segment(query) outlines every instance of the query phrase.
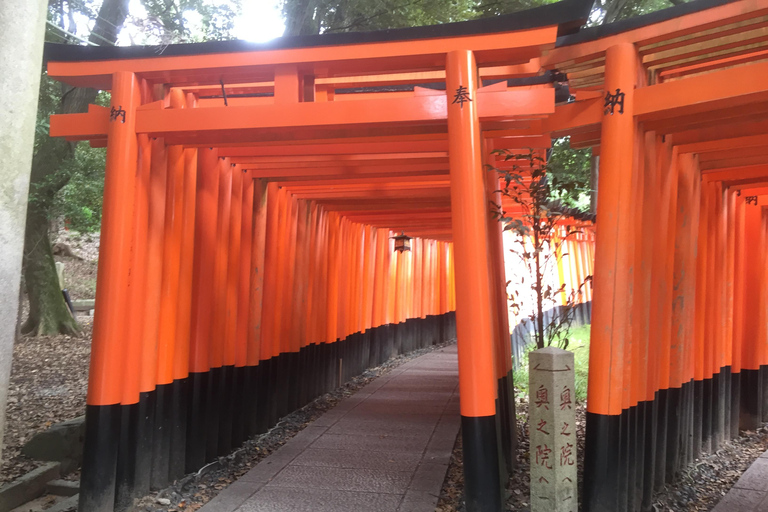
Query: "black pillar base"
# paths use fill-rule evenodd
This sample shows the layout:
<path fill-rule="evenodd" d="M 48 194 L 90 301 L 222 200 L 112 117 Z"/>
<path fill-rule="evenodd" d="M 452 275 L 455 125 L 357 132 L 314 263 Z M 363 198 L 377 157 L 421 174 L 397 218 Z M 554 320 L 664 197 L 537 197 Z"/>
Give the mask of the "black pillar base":
<path fill-rule="evenodd" d="M 741 371 L 740 398 L 740 407 L 739 426 L 740 430 L 755 430 L 761 426 L 762 420 L 762 386 L 759 370 L 743 369 Z"/>
<path fill-rule="evenodd" d="M 462 416 L 461 420 L 462 426 L 466 512 L 501 512 L 503 503 L 502 494 L 503 489 L 500 477 L 497 446 L 496 415 L 480 417 L 470 417 Z"/>
<path fill-rule="evenodd" d="M 206 372 L 190 373 L 189 380 L 189 391 L 188 395 L 187 422 L 188 426 L 186 440 L 185 471 L 189 473 L 197 470 L 206 464 L 206 401 L 209 391 L 209 380 L 210 374 Z"/>
<path fill-rule="evenodd" d="M 169 486 L 169 471 L 171 440 L 172 421 L 171 414 L 171 401 L 172 397 L 171 384 L 165 384 L 156 386 L 155 431 L 153 438 L 153 444 L 150 486 L 151 490 L 159 490 Z"/>
<path fill-rule="evenodd" d="M 139 403 L 120 406 L 120 437 L 116 470 L 116 477 L 114 511 L 119 512 L 127 510 L 132 504 L 135 493 L 137 450 L 139 445 L 138 441 L 139 419 Z"/>
<path fill-rule="evenodd" d="M 86 405 L 85 435 L 78 510 L 82 512 L 99 512 L 112 510 L 115 502 L 116 474 L 118 451 L 118 446 L 120 439 L 120 410 L 121 406 L 116 404 L 103 406 Z"/>
<path fill-rule="evenodd" d="M 591 512 L 614 512 L 618 510 L 619 498 L 619 473 L 617 469 L 620 463 L 619 456 L 621 419 L 621 415 L 602 415 L 588 412 L 586 416 L 586 438 L 584 468 L 583 495 L 582 503 L 584 510 Z"/>

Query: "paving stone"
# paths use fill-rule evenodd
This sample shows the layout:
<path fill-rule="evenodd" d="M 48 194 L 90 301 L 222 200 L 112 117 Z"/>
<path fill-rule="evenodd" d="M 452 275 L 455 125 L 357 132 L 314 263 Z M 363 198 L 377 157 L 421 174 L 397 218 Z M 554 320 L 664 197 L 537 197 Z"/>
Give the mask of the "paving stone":
<path fill-rule="evenodd" d="M 437 494 L 426 492 L 409 490 L 404 497 L 397 512 L 433 512 L 437 504 L 439 497 L 439 488 Z"/>
<path fill-rule="evenodd" d="M 249 498 L 263 486 L 259 485 L 254 485 L 254 483 L 245 481 L 240 479 L 229 486 L 201 509 L 200 512 L 234 512 Z"/>
<path fill-rule="evenodd" d="M 395 435 L 346 435 L 324 434 L 313 444 L 313 448 L 328 449 L 338 449 L 393 452 L 412 452 L 416 450 L 421 451 L 425 443 L 428 442 L 428 436 L 418 437 L 402 437 Z"/>
<path fill-rule="evenodd" d="M 351 397 L 344 400 L 247 473 L 204 508 L 203 512 L 291 512 L 296 511 L 327 512 L 347 511 L 406 512 L 430 512 L 434 510 L 460 425 L 456 347 L 452 347 L 421 357 L 376 380 Z"/>
<path fill-rule="evenodd" d="M 355 491 L 396 494 L 404 494 L 411 480 L 411 473 L 365 469 L 324 468 L 319 471 L 316 467 L 298 466 L 288 466 L 273 479 L 265 488 L 284 487 Z"/>
<path fill-rule="evenodd" d="M 414 472 L 422 459 L 422 453 L 399 453 L 395 455 L 384 452 L 371 451 L 363 453 L 350 450 L 325 450 L 309 448 L 292 461 L 291 465 L 300 465 L 322 467 L 373 469 L 398 472 L 407 471 Z"/>
<path fill-rule="evenodd" d="M 318 426 L 313 423 L 305 428 L 297 434 L 286 443 L 286 446 L 292 448 L 304 449 L 310 445 L 328 430 L 328 427 L 322 426 Z"/>
<path fill-rule="evenodd" d="M 365 511 L 388 512 L 395 512 L 401 500 L 401 496 L 394 494 L 385 494 L 332 490 L 304 489 L 291 489 L 289 493 L 280 488 L 266 488 L 255 495 L 239 508 L 237 512 L 361 512 Z"/>
<path fill-rule="evenodd" d="M 734 488 L 729 491 L 713 510 L 713 512 L 752 512 L 761 502 L 765 496 L 765 492 L 743 489 L 738 489 Z"/>
<path fill-rule="evenodd" d="M 409 490 L 431 492 L 439 494 L 448 468 L 448 463 L 444 464 L 429 462 L 422 462 L 417 469 L 409 486 Z"/>
<path fill-rule="evenodd" d="M 740 478 L 734 485 L 734 488 L 764 491 L 768 490 L 768 459 L 762 458 L 758 458 L 752 465 Z"/>

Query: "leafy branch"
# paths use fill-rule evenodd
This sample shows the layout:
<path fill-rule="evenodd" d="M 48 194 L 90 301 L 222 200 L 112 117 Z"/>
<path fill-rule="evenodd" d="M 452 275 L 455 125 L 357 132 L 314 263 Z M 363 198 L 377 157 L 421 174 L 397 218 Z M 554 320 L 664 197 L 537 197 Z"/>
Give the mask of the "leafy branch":
<path fill-rule="evenodd" d="M 532 322 L 537 348 L 553 345 L 567 348 L 576 305 L 580 302 L 586 285 L 591 282 L 591 276 L 587 276 L 577 287 L 566 294 L 566 283 L 554 285 L 545 282 L 546 276 L 552 275 L 553 266 L 569 254 L 563 252 L 566 242 L 581 231 L 565 220 L 582 215 L 580 211 L 567 207 L 561 199 L 572 197 L 583 189 L 582 184 L 576 179 L 567 175 L 557 175 L 551 172 L 544 157 L 530 148 L 526 154 L 500 150 L 492 152 L 498 162 L 503 162 L 501 168 L 488 165 L 488 171 L 497 173 L 504 187 L 496 192 L 509 199 L 514 211 L 507 212 L 501 204 L 491 203 L 493 217 L 503 223 L 503 229 L 515 234 L 515 243 L 511 252 L 519 257 L 525 269 L 528 281 L 524 275 L 509 294 L 512 309 L 515 315 L 528 312 L 527 319 Z M 535 304 L 526 304 L 525 296 L 521 292 L 527 285 L 533 293 Z M 558 312 L 545 321 L 544 311 L 562 306 Z"/>

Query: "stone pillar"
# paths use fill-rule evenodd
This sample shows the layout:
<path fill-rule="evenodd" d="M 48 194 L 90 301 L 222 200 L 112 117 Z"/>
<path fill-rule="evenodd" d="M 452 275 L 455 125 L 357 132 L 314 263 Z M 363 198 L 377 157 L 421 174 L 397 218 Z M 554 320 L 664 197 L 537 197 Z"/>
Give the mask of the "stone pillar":
<path fill-rule="evenodd" d="M 56 262 L 55 265 L 59 284 L 61 289 L 63 290 L 66 288 L 64 274 L 65 276 L 65 264 L 62 262 Z"/>
<path fill-rule="evenodd" d="M 0 203 L 0 246 L 4 248 L 0 256 L 0 286 L 4 291 L 4 306 L 0 311 L 0 439 L 4 431 L 5 412 L 16 328 L 22 256 L 30 172 L 32 158 L 44 36 L 47 2 L 40 0 L 7 0 L 0 11 L 0 47 L 6 49 L 0 53 L 0 107 Z M 22 52 L 7 51 L 11 48 L 24 48 Z"/>
<path fill-rule="evenodd" d="M 531 512 L 574 512 L 578 511 L 577 486 L 577 450 L 575 416 L 575 391 L 574 356 L 572 352 L 553 347 L 548 347 L 529 353 L 529 421 L 531 488 Z"/>

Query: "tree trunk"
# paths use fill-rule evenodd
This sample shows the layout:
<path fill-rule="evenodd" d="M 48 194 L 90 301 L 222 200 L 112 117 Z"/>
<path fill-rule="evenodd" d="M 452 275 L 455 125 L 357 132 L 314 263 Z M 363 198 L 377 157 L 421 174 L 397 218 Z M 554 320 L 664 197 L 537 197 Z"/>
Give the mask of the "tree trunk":
<path fill-rule="evenodd" d="M 294 36 L 319 34 L 319 23 L 315 23 L 314 12 L 317 7 L 318 0 L 290 0 L 285 3 L 284 11 L 285 17 L 285 29 L 284 36 Z"/>
<path fill-rule="evenodd" d="M 35 336 L 61 333 L 73 335 L 79 333 L 79 327 L 63 299 L 53 258 L 48 232 L 48 208 L 30 201 L 28 209 L 25 238 L 25 283 L 30 305 L 29 317 L 21 328 L 21 333 Z"/>
<path fill-rule="evenodd" d="M 78 324 L 71 314 L 63 298 L 60 288 L 48 232 L 50 215 L 55 195 L 70 179 L 70 174 L 63 170 L 63 164 L 74 156 L 74 145 L 62 139 L 45 138 L 38 147 L 33 158 L 30 180 L 30 193 L 26 226 L 24 256 L 24 277 L 31 313 L 21 329 L 22 333 L 36 335 L 73 334 L 79 331 Z M 90 38 L 95 44 L 114 43 L 117 37 L 118 27 L 122 27 L 128 12 L 128 0 L 104 0 Z M 59 114 L 87 112 L 88 104 L 95 102 L 97 91 L 92 89 L 67 89 L 63 95 Z"/>

